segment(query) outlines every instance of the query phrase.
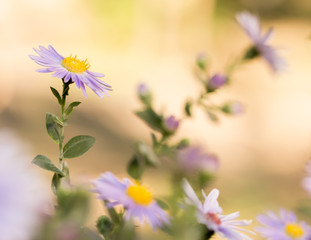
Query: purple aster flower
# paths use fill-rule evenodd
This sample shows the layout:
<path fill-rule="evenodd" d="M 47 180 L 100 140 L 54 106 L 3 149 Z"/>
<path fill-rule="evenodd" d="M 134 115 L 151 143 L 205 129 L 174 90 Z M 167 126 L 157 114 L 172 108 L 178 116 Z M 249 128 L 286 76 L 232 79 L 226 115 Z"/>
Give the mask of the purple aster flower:
<path fill-rule="evenodd" d="M 264 225 L 263 227 L 257 227 L 256 230 L 261 233 L 261 235 L 269 240 L 307 240 L 311 239 L 311 234 L 310 227 L 304 222 L 298 222 L 296 215 L 293 212 L 282 209 L 281 208 L 279 217 L 275 212 L 269 211 L 265 214 L 262 214 L 257 217 L 257 219 L 260 223 Z"/>
<path fill-rule="evenodd" d="M 179 124 L 179 120 L 177 120 L 174 116 L 170 116 L 170 117 L 164 119 L 164 128 L 170 133 L 174 133 L 178 128 Z"/>
<path fill-rule="evenodd" d="M 122 182 L 116 178 L 116 176 L 109 172 L 104 173 L 98 179 L 93 182 L 95 186 L 95 190 L 99 195 L 100 199 L 108 201 L 107 207 L 111 208 L 117 205 L 123 205 L 126 210 L 125 215 L 125 220 L 136 218 L 142 223 L 147 219 L 151 225 L 154 230 L 163 226 L 169 224 L 169 219 L 168 215 L 156 202 L 152 197 L 152 193 L 146 187 L 136 184 L 131 183 L 128 179 L 124 178 Z"/>
<path fill-rule="evenodd" d="M 187 202 L 192 205 L 196 206 L 196 214 L 198 222 L 205 225 L 209 230 L 213 231 L 222 237 L 231 240 L 243 240 L 245 239 L 250 240 L 252 239 L 240 231 L 249 233 L 254 234 L 254 233 L 248 230 L 242 228 L 239 226 L 247 226 L 253 221 L 249 220 L 234 220 L 239 216 L 239 212 L 235 212 L 231 214 L 226 215 L 222 215 L 222 209 L 219 205 L 217 199 L 219 195 L 219 190 L 214 189 L 206 196 L 202 189 L 202 193 L 204 198 L 204 202 L 203 205 L 188 182 L 185 179 L 183 183 L 183 188 L 187 198 Z"/>
<path fill-rule="evenodd" d="M 224 75 L 218 74 L 216 74 L 210 78 L 207 84 L 207 87 L 208 91 L 214 91 L 219 88 L 226 84 L 228 78 Z"/>
<path fill-rule="evenodd" d="M 306 167 L 307 176 L 302 180 L 302 186 L 309 194 L 311 197 L 311 161 L 309 161 Z"/>
<path fill-rule="evenodd" d="M 40 222 L 40 219 L 43 215 L 43 205 L 48 204 L 47 199 L 47 195 L 42 184 L 43 180 L 42 176 L 38 175 L 34 170 L 30 164 L 31 160 L 24 148 L 24 144 L 9 130 L 1 130 L 0 133 L 0 210 L 0 238 L 7 240 L 28 240 L 33 239 L 34 233 Z"/>
<path fill-rule="evenodd" d="M 56 51 L 50 44 L 47 48 L 40 46 L 39 47 L 40 50 L 34 49 L 34 50 L 39 56 L 30 55 L 28 56 L 38 64 L 46 68 L 36 70 L 39 72 L 44 73 L 54 72 L 51 76 L 63 79 L 66 84 L 71 81 L 75 83 L 78 89 L 82 88 L 81 89 L 86 98 L 87 96 L 85 86 L 86 85 L 100 97 L 103 98 L 104 94 L 108 95 L 108 91 L 112 90 L 111 86 L 99 79 L 99 78 L 104 77 L 104 74 L 92 72 L 88 70 L 90 66 L 86 59 L 82 61 L 71 55 L 71 56 L 65 58 L 58 53 Z"/>
<path fill-rule="evenodd" d="M 236 15 L 236 19 L 241 26 L 254 43 L 254 50 L 251 56 L 254 57 L 259 54 L 265 58 L 268 63 L 275 72 L 285 70 L 287 66 L 286 62 L 277 54 L 275 49 L 269 45 L 267 45 L 267 42 L 271 36 L 273 32 L 272 28 L 269 29 L 266 34 L 262 34 L 260 25 L 258 17 L 253 15 L 248 12 L 241 12 Z"/>
<path fill-rule="evenodd" d="M 196 173 L 199 171 L 207 172 L 211 173 L 215 172 L 218 168 L 219 166 L 219 162 L 216 156 L 208 153 L 205 153 L 201 147 L 199 146 L 189 146 L 182 148 L 177 151 L 177 160 L 182 170 L 186 172 L 192 173 Z"/>

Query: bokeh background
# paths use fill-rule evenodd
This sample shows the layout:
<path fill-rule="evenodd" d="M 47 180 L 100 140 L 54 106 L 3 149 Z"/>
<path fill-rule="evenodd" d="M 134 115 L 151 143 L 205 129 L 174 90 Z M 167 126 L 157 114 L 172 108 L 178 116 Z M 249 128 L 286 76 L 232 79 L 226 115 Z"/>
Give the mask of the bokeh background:
<path fill-rule="evenodd" d="M 45 112 L 59 113 L 57 102 L 50 92 L 49 85 L 61 90 L 61 82 L 47 74 L 34 72 L 39 67 L 27 56 L 34 53 L 32 49 L 50 44 L 64 56 L 75 54 L 81 59 L 88 58 L 93 72 L 104 72 L 106 82 L 112 85 L 114 90 L 108 98 L 100 99 L 89 89 L 87 100 L 75 86 L 71 90 L 70 100 L 82 101 L 82 105 L 73 113 L 66 131 L 67 139 L 79 134 L 87 134 L 96 137 L 97 143 L 85 156 L 69 161 L 73 182 L 86 182 L 109 170 L 121 177 L 126 176 L 126 165 L 134 151 L 134 143 L 138 140 L 149 142 L 150 131 L 133 113 L 141 107 L 136 95 L 136 87 L 139 82 L 146 82 L 154 92 L 156 107 L 168 114 L 173 114 L 178 118 L 182 118 L 185 98 L 197 96 L 201 86 L 195 79 L 193 69 L 197 53 L 206 52 L 211 59 L 212 72 L 221 72 L 229 61 L 239 55 L 250 45 L 250 41 L 235 21 L 235 14 L 242 10 L 248 10 L 260 16 L 264 29 L 274 26 L 275 34 L 271 42 L 288 62 L 290 68 L 282 74 L 273 74 L 263 60 L 256 60 L 244 66 L 234 73 L 232 83 L 216 94 L 215 102 L 235 98 L 246 105 L 246 113 L 236 117 L 221 117 L 220 123 L 214 125 L 200 109 L 195 110 L 193 120 L 184 120 L 176 138 L 188 137 L 219 157 L 221 166 L 214 184 L 221 192 L 220 201 L 226 213 L 240 209 L 242 218 L 251 218 L 267 209 L 277 210 L 280 206 L 293 209 L 308 197 L 300 185 L 304 172 L 304 166 L 311 156 L 311 0 L 303 0 L 113 0 L 0 0 L 0 127 L 13 129 L 30 147 L 34 157 L 38 152 L 56 160 L 58 149 L 45 132 Z M 164 172 L 154 170 L 146 173 L 145 180 L 154 190 L 156 194 L 162 195 L 169 191 L 168 178 Z M 89 224 L 93 226 L 95 218 L 104 212 L 99 203 L 95 200 Z M 48 188 L 51 175 L 46 172 L 46 183 Z"/>

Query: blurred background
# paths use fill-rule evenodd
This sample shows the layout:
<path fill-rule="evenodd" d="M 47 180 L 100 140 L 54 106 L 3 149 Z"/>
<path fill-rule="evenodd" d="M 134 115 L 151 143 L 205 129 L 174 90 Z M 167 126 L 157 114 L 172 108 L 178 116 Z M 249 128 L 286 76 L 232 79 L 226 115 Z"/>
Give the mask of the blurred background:
<path fill-rule="evenodd" d="M 139 0 L 0 0 L 0 120 L 1 128 L 11 128 L 29 145 L 34 156 L 40 153 L 56 160 L 58 148 L 45 132 L 45 112 L 59 113 L 58 105 L 48 86 L 61 90 L 61 81 L 48 74 L 37 73 L 38 66 L 27 56 L 34 53 L 33 48 L 50 44 L 63 56 L 77 55 L 79 59 L 88 58 L 92 71 L 104 73 L 106 82 L 112 85 L 114 90 L 108 98 L 100 99 L 87 88 L 89 98 L 85 99 L 81 91 L 72 86 L 69 101 L 83 101 L 80 107 L 73 113 L 65 133 L 67 139 L 80 134 L 93 135 L 97 140 L 95 146 L 84 156 L 69 161 L 73 183 L 85 182 L 108 170 L 121 177 L 126 177 L 126 165 L 134 151 L 134 143 L 138 140 L 150 141 L 150 130 L 132 113 L 142 107 L 136 96 L 136 88 L 139 82 L 146 82 L 154 92 L 156 108 L 179 118 L 183 118 L 183 105 L 187 97 L 197 96 L 201 86 L 196 80 L 193 71 L 196 56 L 203 51 L 211 58 L 212 72 L 221 72 L 229 61 L 239 55 L 250 45 L 250 41 L 234 19 L 237 11 L 248 10 L 260 16 L 264 30 L 272 26 L 276 29 L 271 43 L 288 62 L 289 68 L 285 73 L 273 74 L 262 58 L 247 64 L 234 73 L 232 83 L 217 93 L 216 100 L 221 102 L 229 99 L 241 101 L 247 108 L 243 115 L 235 117 L 222 117 L 220 123 L 214 125 L 200 109 L 195 110 L 193 119 L 184 120 L 176 138 L 188 137 L 219 157 L 221 166 L 214 184 L 221 192 L 220 201 L 226 213 L 240 209 L 242 218 L 251 218 L 267 209 L 276 210 L 280 207 L 293 208 L 307 196 L 300 185 L 304 172 L 304 166 L 311 156 L 311 0 L 305 0 Z M 156 170 L 147 172 L 144 179 L 157 195 L 163 195 L 169 191 L 168 176 Z M 93 226 L 95 218 L 103 213 L 99 202 L 95 201 L 89 225 Z M 46 183 L 49 187 L 51 174 L 46 172 Z"/>

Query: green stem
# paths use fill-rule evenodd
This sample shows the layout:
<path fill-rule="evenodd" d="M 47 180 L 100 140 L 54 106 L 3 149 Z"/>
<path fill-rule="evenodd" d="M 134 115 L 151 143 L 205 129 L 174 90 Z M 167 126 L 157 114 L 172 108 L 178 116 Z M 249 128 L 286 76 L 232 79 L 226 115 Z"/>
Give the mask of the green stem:
<path fill-rule="evenodd" d="M 69 93 L 69 84 L 71 84 L 71 82 L 69 82 L 65 83 L 63 79 L 63 89 L 61 103 L 61 119 L 60 119 L 63 124 L 65 120 L 65 112 L 66 98 Z M 62 125 L 60 134 L 59 151 L 59 166 L 62 171 L 64 167 L 63 162 L 63 149 L 64 131 L 64 125 L 63 127 Z"/>

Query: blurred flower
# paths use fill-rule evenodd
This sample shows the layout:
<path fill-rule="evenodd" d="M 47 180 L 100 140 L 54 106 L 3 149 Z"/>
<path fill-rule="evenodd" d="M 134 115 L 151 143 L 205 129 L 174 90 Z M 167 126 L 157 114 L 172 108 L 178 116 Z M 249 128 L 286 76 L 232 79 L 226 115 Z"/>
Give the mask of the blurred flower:
<path fill-rule="evenodd" d="M 311 197 L 311 161 L 309 161 L 306 167 L 307 176 L 302 180 L 302 186 L 309 194 Z"/>
<path fill-rule="evenodd" d="M 223 105 L 224 106 L 220 109 L 225 113 L 234 115 L 238 115 L 243 113 L 244 111 L 244 106 L 239 102 L 235 101 L 231 101 L 227 103 Z"/>
<path fill-rule="evenodd" d="M 202 189 L 202 193 L 205 200 L 203 205 L 188 182 L 185 179 L 183 183 L 183 188 L 185 193 L 187 197 L 187 202 L 195 206 L 196 208 L 196 215 L 199 223 L 206 225 L 209 230 L 213 231 L 223 237 L 230 240 L 241 240 L 245 239 L 250 240 L 251 238 L 244 234 L 238 231 L 241 231 L 253 234 L 253 232 L 246 230 L 237 226 L 247 226 L 253 221 L 249 220 L 233 220 L 239 216 L 239 212 L 235 212 L 231 214 L 226 215 L 222 215 L 222 209 L 219 205 L 217 199 L 219 195 L 219 190 L 213 189 L 207 197 Z"/>
<path fill-rule="evenodd" d="M 152 101 L 152 95 L 150 90 L 146 84 L 144 83 L 140 83 L 137 88 L 137 93 L 142 102 L 147 105 L 150 106 Z"/>
<path fill-rule="evenodd" d="M 226 84 L 227 82 L 227 77 L 224 75 L 218 74 L 216 74 L 210 78 L 207 84 L 207 90 L 210 92 L 214 91 L 219 88 Z"/>
<path fill-rule="evenodd" d="M 199 171 L 211 173 L 215 172 L 218 168 L 219 166 L 219 162 L 216 156 L 208 153 L 203 152 L 202 148 L 198 146 L 188 146 L 183 148 L 182 148 L 177 151 L 177 160 L 180 165 L 183 171 L 191 173 L 195 173 Z"/>
<path fill-rule="evenodd" d="M 199 53 L 196 59 L 196 63 L 198 67 L 202 70 L 206 70 L 208 61 L 208 58 L 206 54 L 204 53 Z"/>
<path fill-rule="evenodd" d="M 122 182 L 109 172 L 104 173 L 98 179 L 93 182 L 95 186 L 95 192 L 99 193 L 99 198 L 103 200 L 109 201 L 106 207 L 111 208 L 120 204 L 124 206 L 126 210 L 125 217 L 125 221 L 134 218 L 138 218 L 141 224 L 142 224 L 146 218 L 154 229 L 162 227 L 165 224 L 169 224 L 169 218 L 167 214 L 156 202 L 152 197 L 152 193 L 146 187 L 136 184 L 131 183 L 128 179 L 124 178 Z"/>
<path fill-rule="evenodd" d="M 36 70 L 39 72 L 44 73 L 55 72 L 51 75 L 58 78 L 63 79 L 65 83 L 72 81 L 76 84 L 77 88 L 82 90 L 82 91 L 86 98 L 87 96 L 84 83 L 90 88 L 100 97 L 104 97 L 103 92 L 108 96 L 107 89 L 108 91 L 112 90 L 110 85 L 107 84 L 98 78 L 104 77 L 104 74 L 92 72 L 88 70 L 90 66 L 86 59 L 82 61 L 71 55 L 65 58 L 58 53 L 57 54 L 56 50 L 49 44 L 48 49 L 42 46 L 38 46 L 40 50 L 34 49 L 34 50 L 39 56 L 30 55 L 28 56 L 38 64 L 44 66 L 45 68 Z"/>
<path fill-rule="evenodd" d="M 40 216 L 43 217 L 43 205 L 48 202 L 41 184 L 43 180 L 31 167 L 30 160 L 25 153 L 22 142 L 17 139 L 12 132 L 5 130 L 0 130 L 0 213 L 0 238 L 7 240 L 27 240 L 32 239 L 35 230 L 39 222 Z"/>
<path fill-rule="evenodd" d="M 304 222 L 298 222 L 296 215 L 292 212 L 281 209 L 280 212 L 280 216 L 271 211 L 267 211 L 266 215 L 262 214 L 257 217 L 257 219 L 260 223 L 264 225 L 264 227 L 257 227 L 256 230 L 261 233 L 261 235 L 269 240 L 293 240 L 291 239 L 300 240 L 307 240 L 311 239 L 311 230 L 309 226 Z"/>
<path fill-rule="evenodd" d="M 171 116 L 164 119 L 164 125 L 165 131 L 166 129 L 169 133 L 173 133 L 178 129 L 179 123 L 179 121 L 173 116 Z"/>
<path fill-rule="evenodd" d="M 259 55 L 263 56 L 271 67 L 275 72 L 287 69 L 287 64 L 276 52 L 274 48 L 266 44 L 272 34 L 273 30 L 271 27 L 266 34 L 262 34 L 260 25 L 258 17 L 253 15 L 248 12 L 241 12 L 236 15 L 236 19 L 241 26 L 254 43 L 254 47 L 249 50 L 246 55 L 246 59 L 251 59 L 256 57 Z"/>

